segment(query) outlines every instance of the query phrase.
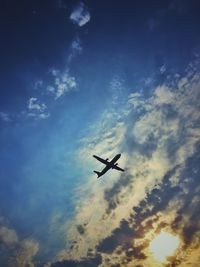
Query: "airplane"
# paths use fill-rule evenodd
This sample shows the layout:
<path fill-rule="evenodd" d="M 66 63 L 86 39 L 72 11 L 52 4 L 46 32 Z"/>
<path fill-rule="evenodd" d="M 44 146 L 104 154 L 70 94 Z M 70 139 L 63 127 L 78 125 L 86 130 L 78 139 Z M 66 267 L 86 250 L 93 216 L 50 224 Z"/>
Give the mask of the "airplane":
<path fill-rule="evenodd" d="M 102 163 L 106 165 L 102 171 L 101 172 L 95 171 L 93 172 L 96 173 L 98 177 L 96 178 L 98 178 L 105 174 L 108 170 L 113 169 L 120 171 L 124 171 L 125 170 L 117 166 L 118 165 L 117 161 L 121 156 L 121 154 L 117 154 L 111 161 L 108 161 L 108 157 L 106 160 L 99 157 L 95 155 L 92 156 Z"/>

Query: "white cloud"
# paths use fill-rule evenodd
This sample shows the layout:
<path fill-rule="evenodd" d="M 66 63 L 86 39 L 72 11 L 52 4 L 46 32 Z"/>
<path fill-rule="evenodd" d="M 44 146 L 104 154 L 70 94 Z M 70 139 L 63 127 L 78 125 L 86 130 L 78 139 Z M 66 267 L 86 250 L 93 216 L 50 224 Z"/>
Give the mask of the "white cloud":
<path fill-rule="evenodd" d="M 90 21 L 90 14 L 88 10 L 84 4 L 84 3 L 81 2 L 72 12 L 70 16 L 71 21 L 81 27 Z"/>
<path fill-rule="evenodd" d="M 67 93 L 73 91 L 77 89 L 77 83 L 75 77 L 74 77 L 70 75 L 68 70 L 67 69 L 64 73 L 60 73 L 60 71 L 59 71 L 55 69 L 51 70 L 51 72 L 54 77 L 54 86 L 49 86 L 47 87 L 47 91 L 52 93 L 53 94 L 54 94 L 56 100 Z"/>
<path fill-rule="evenodd" d="M 48 113 L 42 113 L 37 116 L 39 119 L 46 119 L 51 115 Z"/>
<path fill-rule="evenodd" d="M 28 111 L 27 115 L 28 117 L 32 117 L 36 119 L 45 119 L 49 117 L 51 115 L 47 112 L 47 108 L 46 104 L 42 103 L 41 104 L 37 97 L 31 97 L 28 101 Z"/>
<path fill-rule="evenodd" d="M 33 97 L 31 97 L 28 102 L 28 106 L 29 110 L 36 110 L 40 112 L 44 112 L 42 111 L 46 110 L 47 107 L 46 106 L 44 103 L 40 104 L 37 98 Z"/>

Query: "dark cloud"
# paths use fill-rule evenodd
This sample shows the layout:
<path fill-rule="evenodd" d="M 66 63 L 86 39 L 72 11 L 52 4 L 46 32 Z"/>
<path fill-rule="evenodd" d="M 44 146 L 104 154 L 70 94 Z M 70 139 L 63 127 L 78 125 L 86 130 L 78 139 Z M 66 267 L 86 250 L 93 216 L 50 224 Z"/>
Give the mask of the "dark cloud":
<path fill-rule="evenodd" d="M 65 260 L 61 262 L 58 262 L 51 264 L 51 267 L 90 267 L 99 266 L 102 262 L 102 257 L 100 255 L 96 255 L 96 257 L 91 259 L 84 259 L 79 261 L 71 260 Z"/>
<path fill-rule="evenodd" d="M 131 237 L 133 236 L 133 232 L 128 223 L 126 220 L 124 220 L 120 223 L 120 227 L 114 230 L 111 236 L 108 237 L 101 242 L 98 247 L 97 250 L 100 252 L 112 253 L 116 248 L 116 247 L 120 245 L 123 247 L 129 247 L 130 245 Z"/>
<path fill-rule="evenodd" d="M 133 151 L 136 152 L 140 153 L 140 154 L 149 158 L 153 155 L 152 154 L 156 149 L 158 144 L 157 141 L 158 141 L 152 133 L 149 135 L 147 140 L 143 144 L 139 144 L 136 139 L 132 136 L 130 136 L 127 132 L 127 138 L 126 140 L 127 144 L 127 148 L 129 152 Z"/>
<path fill-rule="evenodd" d="M 162 211 L 173 198 L 175 196 L 181 191 L 181 187 L 177 186 L 172 187 L 170 182 L 169 180 L 173 175 L 175 172 L 177 168 L 178 167 L 175 167 L 164 176 L 163 183 L 159 189 L 158 188 L 154 188 L 147 196 L 145 203 L 144 201 L 144 205 L 143 210 L 146 206 L 147 210 L 147 211 L 141 213 L 147 217 L 155 214 L 159 211 Z M 153 204 L 154 205 L 151 211 L 149 210 L 148 209 L 149 204 Z M 143 206 L 139 207 L 142 208 L 142 207 Z"/>
<path fill-rule="evenodd" d="M 117 199 L 117 195 L 121 192 L 122 188 L 128 186 L 129 183 L 132 178 L 132 176 L 128 175 L 124 175 L 126 176 L 121 176 L 121 178 L 115 183 L 111 189 L 106 189 L 104 192 L 104 197 L 108 204 L 108 207 L 106 213 L 108 214 L 117 207 L 118 203 Z"/>
<path fill-rule="evenodd" d="M 83 226 L 81 225 L 77 225 L 77 229 L 78 231 L 81 235 L 84 234 L 85 230 Z"/>
<path fill-rule="evenodd" d="M 129 224 L 126 220 L 122 220 L 120 227 L 114 230 L 111 236 L 103 240 L 100 244 L 97 249 L 100 253 L 102 252 L 110 254 L 112 254 L 117 247 L 120 247 L 120 250 L 118 250 L 119 255 L 120 254 L 125 251 L 125 259 L 123 255 L 122 260 L 124 258 L 124 260 L 129 261 L 127 262 L 134 260 L 132 259 L 143 260 L 147 258 L 143 250 L 148 246 L 148 242 L 145 242 L 141 245 L 134 245 L 133 240 L 139 236 L 139 233 L 140 229 L 135 229 L 129 225 Z"/>
<path fill-rule="evenodd" d="M 147 257 L 142 251 L 146 246 L 146 244 L 142 245 L 131 248 L 127 251 L 126 252 L 126 256 L 129 258 L 133 258 L 141 260 L 146 259 Z"/>
<path fill-rule="evenodd" d="M 175 219 L 172 224 L 172 227 L 174 231 L 181 229 L 184 243 L 185 247 L 189 246 L 196 234 L 200 229 L 199 225 L 200 215 L 200 201 L 199 197 L 200 191 L 200 185 L 199 181 L 200 173 L 200 145 L 198 145 L 196 153 L 188 159 L 186 167 L 181 174 L 181 179 L 180 183 L 186 188 L 187 188 L 187 192 L 183 194 L 182 200 L 183 204 L 181 208 L 177 211 L 177 215 Z M 189 219 L 185 220 L 185 218 L 186 217 Z"/>

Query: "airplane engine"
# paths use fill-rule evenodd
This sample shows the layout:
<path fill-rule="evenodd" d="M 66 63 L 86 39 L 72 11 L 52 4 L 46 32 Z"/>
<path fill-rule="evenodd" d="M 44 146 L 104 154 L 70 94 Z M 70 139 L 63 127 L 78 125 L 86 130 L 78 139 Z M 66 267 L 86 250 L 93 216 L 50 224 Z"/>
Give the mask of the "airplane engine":
<path fill-rule="evenodd" d="M 117 163 L 115 164 L 113 165 L 116 166 L 119 164 Z M 111 168 L 114 169 L 114 167 Z"/>

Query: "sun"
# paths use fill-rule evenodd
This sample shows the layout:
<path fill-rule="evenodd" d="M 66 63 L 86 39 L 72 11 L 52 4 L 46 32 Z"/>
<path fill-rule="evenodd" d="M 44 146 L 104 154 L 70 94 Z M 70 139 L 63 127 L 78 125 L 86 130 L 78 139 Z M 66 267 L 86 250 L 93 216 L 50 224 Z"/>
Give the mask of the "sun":
<path fill-rule="evenodd" d="M 151 242 L 149 247 L 151 252 L 153 253 L 155 259 L 160 262 L 164 262 L 166 259 L 166 257 L 171 256 L 173 255 L 180 244 L 180 239 L 176 236 L 164 231 L 161 231 Z"/>

